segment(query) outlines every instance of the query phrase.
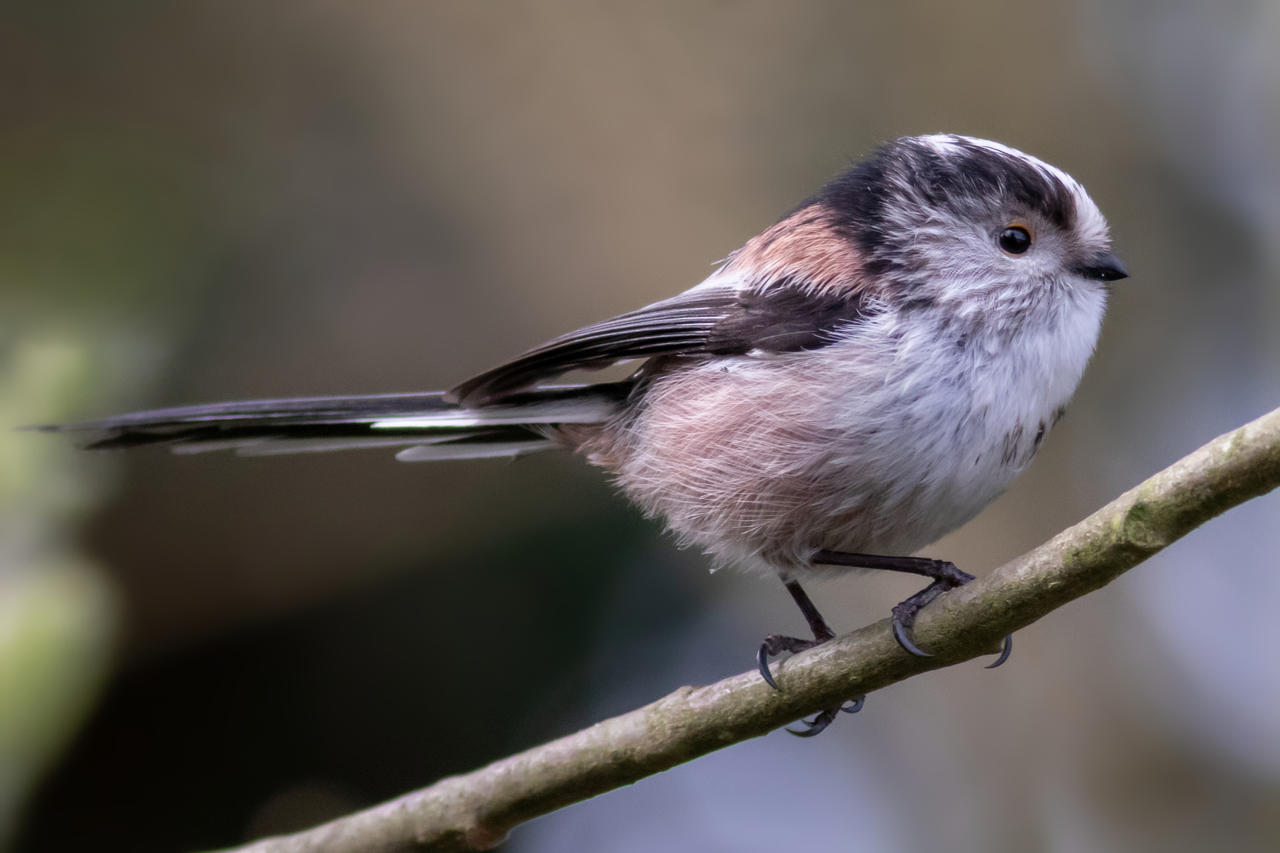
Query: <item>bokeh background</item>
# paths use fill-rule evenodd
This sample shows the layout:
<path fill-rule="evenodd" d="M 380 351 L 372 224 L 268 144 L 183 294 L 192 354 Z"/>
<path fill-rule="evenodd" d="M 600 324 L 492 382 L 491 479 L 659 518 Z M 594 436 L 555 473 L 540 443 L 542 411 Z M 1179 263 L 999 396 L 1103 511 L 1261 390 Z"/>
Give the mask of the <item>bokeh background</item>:
<path fill-rule="evenodd" d="M 707 569 L 619 500 L 597 472 L 568 457 L 413 466 L 378 452 L 284 458 L 81 453 L 65 438 L 7 430 L 10 425 L 91 417 L 131 408 L 243 397 L 402 391 L 444 387 L 552 335 L 676 292 L 854 158 L 896 135 L 946 130 L 997 138 L 1064 167 L 1091 188 L 1134 275 L 1116 288 L 1101 344 L 1070 412 L 1030 471 L 980 519 L 928 550 L 978 573 L 1020 553 L 1202 442 L 1280 404 L 1280 14 L 1276 2 L 748 2 L 100 3 L 83 1 L 0 5 L 0 450 L 0 835 L 11 850 L 189 850 L 301 827 L 471 768 L 670 692 L 747 669 L 762 633 L 803 627 L 778 585 Z M 1274 850 L 1280 848 L 1280 502 L 1272 495 L 1219 519 L 1104 590 L 1019 633 L 1015 658 L 997 673 L 969 664 L 886 689 L 813 743 L 775 732 L 516 829 L 505 850 Z M 842 631 L 878 618 L 918 585 L 906 578 L 865 578 L 813 589 L 825 614 Z"/>

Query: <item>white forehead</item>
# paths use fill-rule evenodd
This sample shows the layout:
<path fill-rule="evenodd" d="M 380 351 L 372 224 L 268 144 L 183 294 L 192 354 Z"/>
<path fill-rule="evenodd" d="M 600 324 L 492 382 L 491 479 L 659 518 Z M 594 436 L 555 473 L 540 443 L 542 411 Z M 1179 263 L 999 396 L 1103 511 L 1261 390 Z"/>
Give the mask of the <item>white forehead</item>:
<path fill-rule="evenodd" d="M 960 156 L 966 147 L 981 147 L 1001 154 L 1018 158 L 1050 177 L 1057 180 L 1071 192 L 1076 202 L 1077 211 L 1076 234 L 1086 244 L 1102 244 L 1108 242 L 1108 227 L 1105 219 L 1082 185 L 1066 172 L 1029 154 L 995 141 L 954 134 L 934 134 L 917 137 L 919 141 L 928 145 L 945 157 Z"/>

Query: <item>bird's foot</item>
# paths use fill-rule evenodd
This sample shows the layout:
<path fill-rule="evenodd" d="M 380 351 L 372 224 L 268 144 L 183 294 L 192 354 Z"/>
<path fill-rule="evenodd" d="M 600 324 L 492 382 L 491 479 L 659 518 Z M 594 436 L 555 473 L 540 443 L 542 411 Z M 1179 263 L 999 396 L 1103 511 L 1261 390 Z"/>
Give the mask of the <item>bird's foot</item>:
<path fill-rule="evenodd" d="M 766 683 L 775 690 L 781 689 L 773 678 L 769 666 L 769 659 L 785 652 L 794 654 L 814 647 L 834 637 L 829 631 L 825 636 L 816 637 L 811 640 L 782 635 L 771 634 L 765 637 L 757 652 L 756 659 L 759 672 Z"/>
<path fill-rule="evenodd" d="M 975 577 L 960 570 L 952 563 L 941 561 L 930 561 L 935 564 L 934 569 L 937 573 L 929 575 L 935 579 L 929 586 L 895 606 L 892 610 L 892 628 L 895 639 L 903 649 L 914 656 L 928 657 L 933 655 L 921 649 L 914 641 L 911 630 L 917 613 L 943 593 L 969 583 Z M 1012 651 L 1012 635 L 1005 635 L 997 659 L 985 668 L 991 669 L 996 668 L 1007 661 Z"/>
<path fill-rule="evenodd" d="M 759 671 L 764 681 L 776 690 L 780 690 L 770 671 L 769 659 L 785 652 L 792 654 L 812 648 L 833 638 L 834 634 L 822 623 L 816 627 L 814 639 L 809 640 L 783 635 L 767 635 L 758 650 L 756 658 Z M 800 737 L 812 737 L 818 735 L 832 723 L 838 713 L 857 713 L 863 706 L 866 696 L 859 696 L 844 705 L 819 712 L 812 720 L 800 720 L 803 729 L 786 728 L 787 732 Z"/>
<path fill-rule="evenodd" d="M 858 696 L 846 704 L 836 708 L 827 709 L 819 713 L 811 720 L 800 720 L 804 728 L 799 730 L 790 728 L 786 728 L 787 732 L 799 737 L 812 737 L 818 735 L 834 721 L 837 713 L 856 713 L 862 709 L 865 701 L 865 696 Z"/>

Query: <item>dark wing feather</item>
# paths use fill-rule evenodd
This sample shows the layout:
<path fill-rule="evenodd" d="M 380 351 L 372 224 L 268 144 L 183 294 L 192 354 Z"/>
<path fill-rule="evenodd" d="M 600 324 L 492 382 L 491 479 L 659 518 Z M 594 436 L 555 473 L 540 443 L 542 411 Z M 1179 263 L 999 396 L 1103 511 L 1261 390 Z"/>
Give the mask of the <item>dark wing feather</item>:
<path fill-rule="evenodd" d="M 492 400 L 540 381 L 575 369 L 604 367 L 619 361 L 696 350 L 704 344 L 723 315 L 731 310 L 737 299 L 737 293 L 732 287 L 695 289 L 611 319 L 565 334 L 531 350 L 511 361 L 476 376 L 452 389 L 451 395 L 466 405 L 483 405 Z"/>
<path fill-rule="evenodd" d="M 664 355 L 732 355 L 755 351 L 780 352 L 821 347 L 833 341 L 832 330 L 866 317 L 867 306 L 862 292 L 822 292 L 785 282 L 758 289 L 741 289 L 729 286 L 696 288 L 638 310 L 565 334 L 453 388 L 449 396 L 469 406 L 485 405 L 508 394 L 575 369 L 594 369 L 629 360 Z"/>

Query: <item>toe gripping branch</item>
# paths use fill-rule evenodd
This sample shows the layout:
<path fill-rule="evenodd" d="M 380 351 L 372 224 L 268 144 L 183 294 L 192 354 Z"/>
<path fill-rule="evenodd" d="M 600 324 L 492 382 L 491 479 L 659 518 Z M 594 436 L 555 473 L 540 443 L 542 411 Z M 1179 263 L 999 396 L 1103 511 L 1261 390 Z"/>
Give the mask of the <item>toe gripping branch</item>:
<path fill-rule="evenodd" d="M 799 584 L 793 580 L 784 580 L 784 584 L 804 615 L 814 636 L 812 640 L 773 634 L 766 636 L 757 652 L 757 665 L 763 679 L 775 690 L 780 690 L 769 669 L 769 658 L 785 652 L 796 653 L 817 646 L 836 636 Z M 858 696 L 845 705 L 823 710 L 811 720 L 802 720 L 803 729 L 785 729 L 791 734 L 802 737 L 816 736 L 831 724 L 839 713 L 857 713 L 863 706 L 866 696 Z"/>
<path fill-rule="evenodd" d="M 913 655 L 924 657 L 932 656 L 914 642 L 911 631 L 917 613 L 943 593 L 973 581 L 973 576 L 958 569 L 953 563 L 925 558 L 884 556 L 820 550 L 814 557 L 814 564 L 843 566 L 894 571 L 920 575 L 933 579 L 927 587 L 901 602 L 892 609 L 892 628 L 895 639 L 904 650 Z M 762 678 L 774 689 L 780 689 L 769 670 L 769 659 L 784 652 L 795 653 L 810 649 L 836 636 L 797 581 L 784 578 L 784 584 L 804 615 L 813 634 L 812 640 L 773 634 L 766 636 L 757 652 L 756 661 Z M 798 730 L 787 728 L 788 733 L 803 737 L 811 737 L 820 733 L 833 722 L 838 712 L 855 713 L 863 707 L 865 696 L 858 696 L 846 705 L 822 711 L 811 720 L 801 721 L 805 728 Z M 1005 635 L 998 658 L 985 668 L 992 669 L 1006 663 L 1012 651 L 1012 635 Z"/>
<path fill-rule="evenodd" d="M 821 565 L 834 565 L 901 572 L 919 575 L 932 579 L 932 584 L 901 602 L 892 609 L 892 625 L 895 638 L 904 650 L 916 656 L 927 657 L 932 655 L 921 649 L 914 641 L 911 631 L 916 615 L 926 606 L 943 593 L 969 583 L 975 576 L 959 570 L 952 562 L 925 558 L 885 556 L 820 550 L 814 557 L 814 563 Z M 1005 635 L 997 660 L 985 668 L 995 668 L 1007 661 L 1012 651 L 1012 635 Z"/>

